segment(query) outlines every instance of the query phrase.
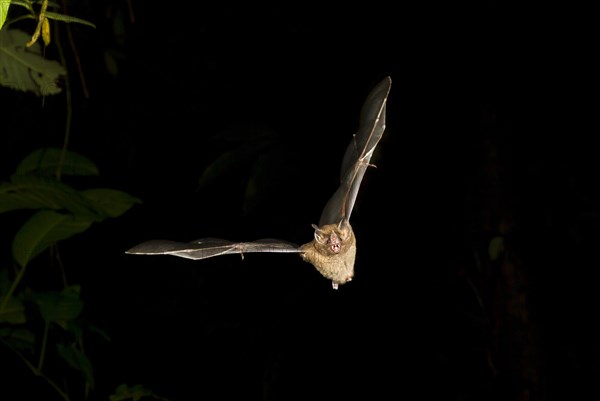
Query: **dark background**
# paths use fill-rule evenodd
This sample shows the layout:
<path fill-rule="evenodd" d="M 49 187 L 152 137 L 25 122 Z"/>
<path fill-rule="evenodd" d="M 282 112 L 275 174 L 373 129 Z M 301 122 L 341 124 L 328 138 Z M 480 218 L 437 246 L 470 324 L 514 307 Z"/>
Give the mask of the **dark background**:
<path fill-rule="evenodd" d="M 142 384 L 172 401 L 192 399 L 277 400 L 375 398 L 426 400 L 567 400 L 588 396 L 599 373 L 596 282 L 599 207 L 596 151 L 591 142 L 596 132 L 582 120 L 593 108 L 574 92 L 586 86 L 587 52 L 580 52 L 581 25 L 563 7 L 517 2 L 424 3 L 386 7 L 373 3 L 338 8 L 302 3 L 282 6 L 178 4 L 151 5 L 147 2 L 91 1 L 70 5 L 68 13 L 95 22 L 97 30 L 71 23 L 78 62 L 64 36 L 73 99 L 73 123 L 69 149 L 91 158 L 102 172 L 91 186 L 121 189 L 143 200 L 122 217 L 104 222 L 60 245 L 70 282 L 81 283 L 85 317 L 110 334 L 111 342 L 91 339 L 86 348 L 96 373 L 96 399 L 107 399 L 118 383 Z M 125 255 L 126 250 L 142 241 L 160 238 L 185 241 L 207 236 L 246 241 L 270 236 L 302 244 L 309 241 L 323 205 L 336 188 L 342 154 L 357 126 L 360 107 L 369 90 L 388 74 L 393 82 L 387 108 L 387 128 L 364 180 L 352 218 L 358 244 L 355 280 L 336 291 L 310 266 L 294 255 L 260 254 L 195 261 L 176 258 Z M 0 88 L 3 107 L 0 164 L 3 180 L 8 178 L 20 160 L 37 147 L 62 147 L 65 116 L 64 94 L 44 99 Z M 217 157 L 229 151 L 241 149 L 247 158 L 209 175 L 212 182 L 199 188 L 198 179 Z M 500 260 L 490 261 L 488 246 L 499 235 L 507 245 Z M 40 384 L 24 389 L 19 378 L 13 383 L 26 398 L 37 393 L 56 396 Z M 22 223 L 18 216 L 3 218 L 3 228 Z M 10 255 L 10 233 L 1 250 Z M 252 193 L 245 192 L 248 180 L 253 180 Z M 57 57 L 51 44 L 46 56 Z"/>

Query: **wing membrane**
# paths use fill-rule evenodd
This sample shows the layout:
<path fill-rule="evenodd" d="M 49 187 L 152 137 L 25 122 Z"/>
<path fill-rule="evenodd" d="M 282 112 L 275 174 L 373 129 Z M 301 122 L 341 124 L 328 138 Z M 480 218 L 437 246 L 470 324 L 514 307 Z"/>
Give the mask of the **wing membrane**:
<path fill-rule="evenodd" d="M 385 129 L 386 104 L 391 85 L 391 77 L 386 77 L 368 95 L 361 110 L 359 128 L 347 148 L 341 166 L 340 185 L 334 194 L 329 200 L 323 210 L 319 222 L 319 226 L 330 224 L 337 224 L 344 220 L 349 221 L 362 179 L 367 168 L 374 150 L 382 136 Z"/>
<path fill-rule="evenodd" d="M 131 254 L 154 255 L 171 255 L 194 260 L 204 259 L 216 256 L 232 254 L 238 254 L 243 256 L 246 253 L 266 252 L 269 253 L 300 253 L 299 246 L 290 242 L 274 239 L 265 239 L 249 242 L 236 242 L 223 239 L 213 238 L 204 238 L 187 243 L 167 240 L 152 240 L 144 242 L 128 250 L 126 253 Z"/>

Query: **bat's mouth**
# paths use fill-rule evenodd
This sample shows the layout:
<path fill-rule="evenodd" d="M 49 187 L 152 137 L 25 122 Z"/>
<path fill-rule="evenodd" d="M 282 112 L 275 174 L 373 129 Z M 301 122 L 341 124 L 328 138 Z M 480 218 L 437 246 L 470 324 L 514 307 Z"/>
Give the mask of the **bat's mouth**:
<path fill-rule="evenodd" d="M 334 232 L 332 232 L 328 241 L 329 243 L 330 249 L 332 253 L 337 254 L 341 251 L 341 244 L 342 242 L 339 236 Z"/>

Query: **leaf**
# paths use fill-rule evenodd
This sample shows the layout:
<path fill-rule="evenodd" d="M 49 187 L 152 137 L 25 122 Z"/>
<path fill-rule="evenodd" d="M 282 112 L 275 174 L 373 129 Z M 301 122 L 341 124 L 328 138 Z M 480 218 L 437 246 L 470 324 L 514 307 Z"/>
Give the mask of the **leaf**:
<path fill-rule="evenodd" d="M 66 151 L 62 163 L 61 162 L 62 149 L 56 148 L 42 148 L 34 151 L 24 158 L 17 167 L 15 174 L 22 175 L 34 173 L 45 175 L 53 175 L 56 171 L 60 163 L 61 167 L 62 175 L 96 176 L 100 174 L 96 165 L 88 158 L 72 151 Z"/>
<path fill-rule="evenodd" d="M 90 202 L 94 211 L 99 215 L 107 217 L 118 217 L 130 209 L 136 203 L 142 203 L 141 200 L 121 191 L 112 189 L 89 189 L 81 192 L 86 199 Z"/>
<path fill-rule="evenodd" d="M 30 39 L 30 35 L 20 30 L 1 29 L 0 34 L 0 85 L 22 91 L 29 91 L 38 96 L 54 95 L 60 93 L 61 89 L 58 85 L 59 78 L 67 75 L 64 67 L 56 61 L 44 59 L 41 53 L 41 48 L 38 43 L 26 49 L 25 45 Z"/>
<path fill-rule="evenodd" d="M 269 148 L 264 152 L 259 154 L 251 167 L 251 172 L 246 185 L 244 196 L 243 209 L 245 214 L 249 213 L 258 205 L 263 202 L 266 194 L 271 192 L 271 188 L 281 183 L 277 181 L 277 173 L 283 164 L 282 155 L 283 151 L 277 148 Z"/>
<path fill-rule="evenodd" d="M 0 183 L 0 213 L 16 210 L 23 209 L 55 208 L 55 206 L 50 199 L 46 199 L 35 196 L 32 196 L 28 193 L 21 193 L 17 191 L 17 187 L 12 183 Z"/>
<path fill-rule="evenodd" d="M 206 167 L 198 181 L 198 188 L 201 189 L 210 185 L 214 182 L 224 178 L 224 176 L 233 174 L 241 170 L 251 169 L 251 165 L 259 154 L 264 151 L 266 147 L 263 143 L 249 145 L 238 145 L 234 150 L 225 151 L 221 154 L 210 164 Z"/>
<path fill-rule="evenodd" d="M 488 251 L 489 257 L 491 261 L 497 261 L 500 257 L 504 251 L 504 238 L 501 236 L 497 236 L 491 239 L 488 247 Z"/>
<path fill-rule="evenodd" d="M 76 319 L 80 314 L 83 308 L 83 303 L 79 297 L 80 286 L 71 286 L 66 288 L 61 292 L 52 291 L 34 294 L 34 298 L 40 309 L 40 312 L 44 320 L 49 323 L 57 323 L 66 330 L 68 329 L 68 321 Z"/>
<path fill-rule="evenodd" d="M 27 350 L 29 351 L 33 351 L 35 343 L 35 335 L 30 331 L 26 329 L 20 328 L 0 328 L 0 337 L 4 342 L 8 344 L 12 347 L 18 350 L 23 351 Z"/>
<path fill-rule="evenodd" d="M 14 297 L 10 297 L 1 311 L 0 309 L 0 323 L 18 324 L 22 324 L 26 322 L 25 308 L 22 302 Z M 1 296 L 0 300 L 2 300 Z"/>
<path fill-rule="evenodd" d="M 130 387 L 125 384 L 122 384 L 117 387 L 115 394 L 109 396 L 109 401 L 120 401 L 129 400 L 138 401 L 144 397 L 150 397 L 155 399 L 164 401 L 168 401 L 168 399 L 157 395 L 155 393 L 141 385 L 135 385 Z"/>
<path fill-rule="evenodd" d="M 111 340 L 110 336 L 103 330 L 96 326 L 90 323 L 86 323 L 86 327 L 91 333 L 95 333 L 101 337 L 106 341 L 110 342 Z"/>
<path fill-rule="evenodd" d="M 8 12 L 10 6 L 11 0 L 0 0 L 0 29 L 1 31 L 3 25 L 4 25 Z"/>
<path fill-rule="evenodd" d="M 47 10 L 45 14 L 47 18 L 67 23 L 77 23 L 89 26 L 93 28 L 96 28 L 95 24 L 92 23 L 86 20 L 81 19 L 76 17 L 66 15 L 48 11 Z"/>
<path fill-rule="evenodd" d="M 92 364 L 86 355 L 78 349 L 73 346 L 68 346 L 59 343 L 57 346 L 58 353 L 65 362 L 72 368 L 80 372 L 84 376 L 86 383 L 86 387 L 90 388 L 90 389 L 94 387 L 94 378 Z"/>
<path fill-rule="evenodd" d="M 92 206 L 87 199 L 83 196 L 81 192 L 53 178 L 30 175 L 13 175 L 11 178 L 12 183 L 4 183 L 0 184 L 0 213 L 20 209 L 40 209 L 67 210 L 76 215 L 82 218 L 94 219 L 101 220 L 100 216 L 94 214 Z"/>
<path fill-rule="evenodd" d="M 58 241 L 65 239 L 89 229 L 94 220 L 79 218 L 69 214 L 63 214 L 48 210 L 41 210 L 34 214 L 18 231 L 13 241 L 12 248 L 13 256 L 19 265 L 22 267 L 26 266 L 30 260 Z"/>
<path fill-rule="evenodd" d="M 237 152 L 228 151 L 223 153 L 208 166 L 204 170 L 198 181 L 198 188 L 201 189 L 210 185 L 215 181 L 221 178 L 223 174 L 232 172 L 231 171 L 239 168 L 242 159 Z"/>
<path fill-rule="evenodd" d="M 198 186 L 200 189 L 207 186 L 220 179 L 227 174 L 232 174 L 239 170 L 248 168 L 254 162 L 256 155 L 265 151 L 279 140 L 277 135 L 269 129 L 260 126 L 246 125 L 232 126 L 220 132 L 210 139 L 211 141 L 226 144 L 226 148 L 211 164 L 206 167 L 198 181 Z"/>

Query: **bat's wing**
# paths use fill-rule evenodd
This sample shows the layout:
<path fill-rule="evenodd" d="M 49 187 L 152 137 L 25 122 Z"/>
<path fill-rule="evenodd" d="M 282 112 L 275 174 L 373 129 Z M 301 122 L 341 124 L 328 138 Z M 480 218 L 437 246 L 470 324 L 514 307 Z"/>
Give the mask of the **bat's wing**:
<path fill-rule="evenodd" d="M 343 221 L 348 221 L 350 217 L 361 182 L 375 148 L 382 136 L 385 129 L 386 104 L 391 85 L 391 77 L 386 77 L 368 95 L 361 110 L 359 128 L 346 150 L 341 167 L 340 186 L 327 203 L 322 212 L 319 223 L 321 227 L 327 224 L 338 224 Z"/>
<path fill-rule="evenodd" d="M 126 251 L 129 254 L 156 255 L 170 255 L 197 260 L 216 256 L 232 254 L 237 254 L 242 256 L 246 253 L 260 252 L 281 253 L 301 253 L 298 245 L 281 240 L 273 239 L 265 239 L 249 242 L 236 242 L 215 238 L 205 238 L 187 243 L 165 240 L 152 240 L 144 242 Z"/>

